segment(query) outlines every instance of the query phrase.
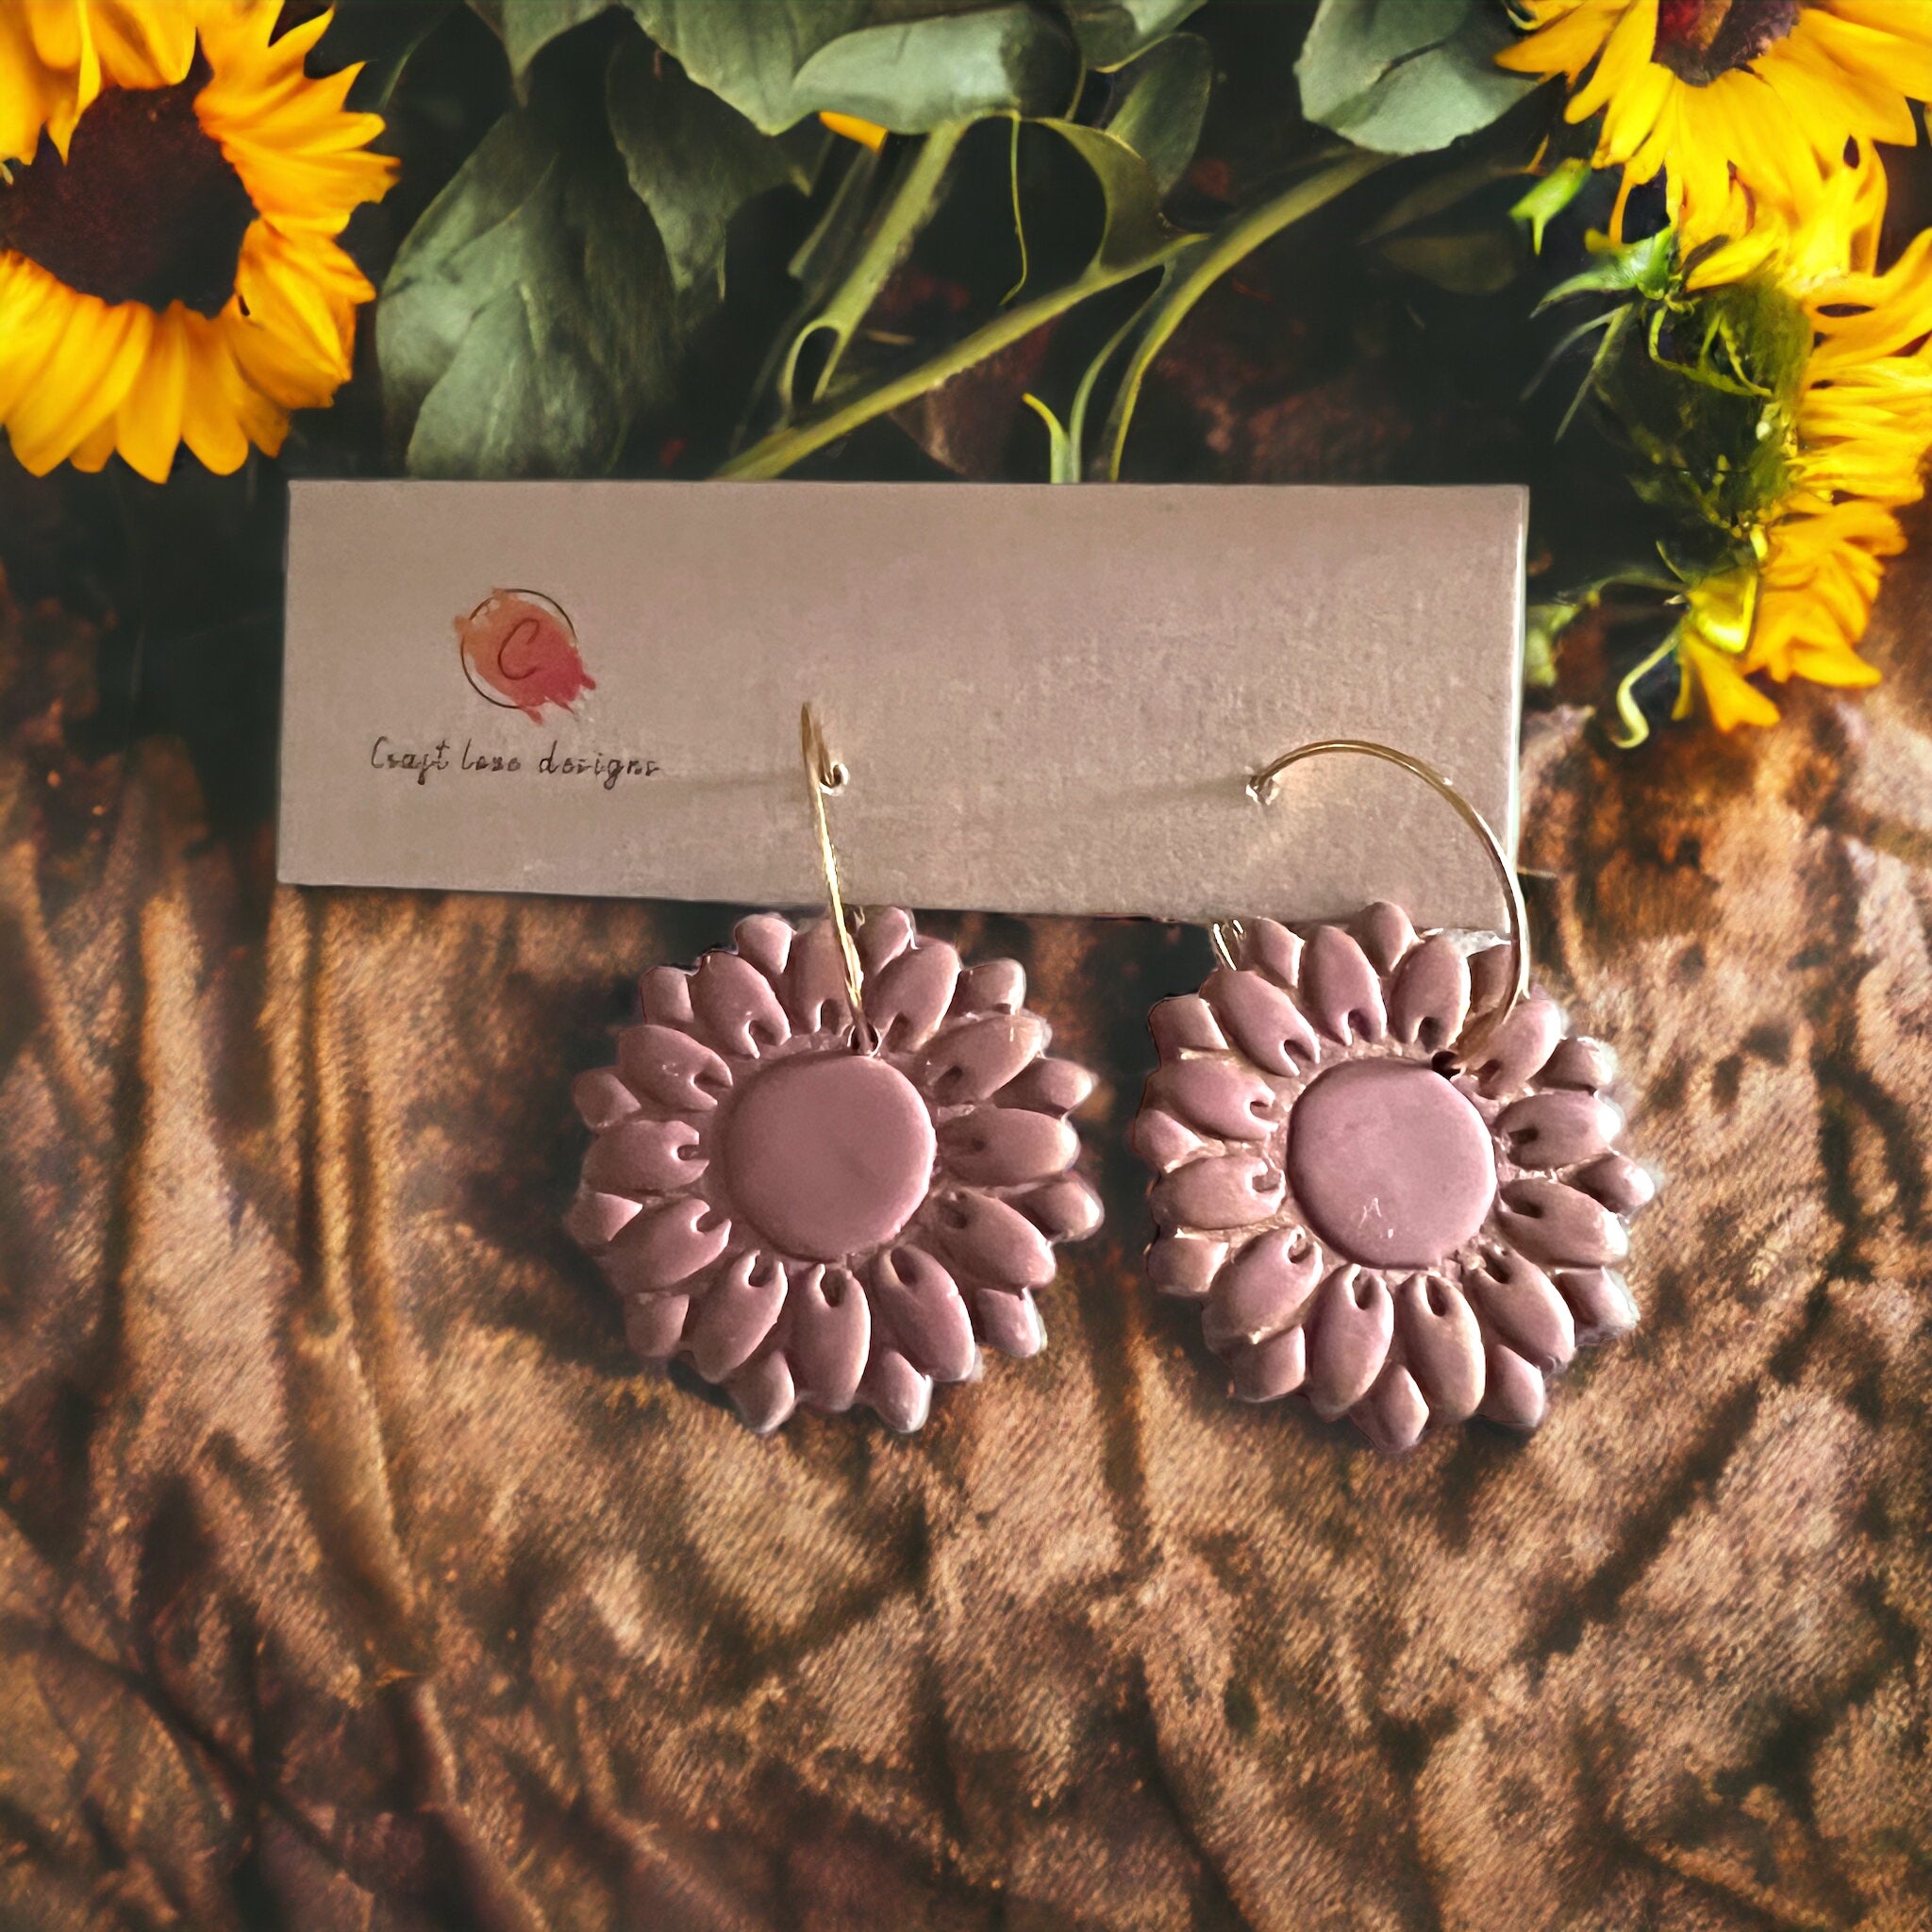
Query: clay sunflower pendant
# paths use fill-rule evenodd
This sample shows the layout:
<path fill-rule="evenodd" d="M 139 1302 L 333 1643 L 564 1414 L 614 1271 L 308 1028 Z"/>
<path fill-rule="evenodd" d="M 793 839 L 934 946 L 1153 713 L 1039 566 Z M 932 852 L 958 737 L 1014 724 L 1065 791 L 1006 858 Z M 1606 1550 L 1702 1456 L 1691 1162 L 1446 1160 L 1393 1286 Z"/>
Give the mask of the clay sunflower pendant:
<path fill-rule="evenodd" d="M 1096 1193 L 1074 1170 L 1080 1142 L 1067 1116 L 1092 1090 L 1091 1074 L 1047 1054 L 1048 1024 L 1024 1007 L 1024 971 L 1004 958 L 965 967 L 950 943 L 918 937 L 906 911 L 871 911 L 858 937 L 874 1052 L 858 1052 L 837 933 L 824 920 L 801 930 L 772 913 L 743 920 L 732 949 L 707 952 L 693 969 L 655 968 L 641 979 L 643 1021 L 619 1034 L 617 1066 L 580 1075 L 574 1097 L 593 1136 L 568 1224 L 624 1300 L 627 1337 L 646 1360 L 680 1357 L 727 1392 L 743 1421 L 759 1434 L 777 1428 L 799 1404 L 831 1413 L 863 1404 L 901 1432 L 924 1423 L 934 1384 L 975 1376 L 981 1344 L 1021 1358 L 1039 1352 L 1045 1336 L 1032 1295 L 1056 1274 L 1055 1243 L 1090 1234 L 1101 1219 Z"/>
<path fill-rule="evenodd" d="M 1570 1035 L 1557 1006 L 1533 991 L 1478 1046 L 1463 1071 L 1447 1055 L 1472 1013 L 1504 995 L 1510 961 L 1504 945 L 1470 953 L 1448 932 L 1419 937 L 1400 908 L 1379 903 L 1352 922 L 1294 932 L 1265 919 L 1245 924 L 1233 968 L 1218 967 L 1196 994 L 1162 1001 L 1150 1019 L 1159 1056 L 1134 1127 L 1135 1147 L 1156 1171 L 1151 1274 L 1163 1292 L 1202 1301 L 1204 1339 L 1227 1363 L 1236 1398 L 1263 1403 L 1300 1391 L 1324 1419 L 1348 1414 L 1381 1449 L 1406 1450 L 1428 1428 L 1476 1415 L 1528 1430 L 1545 1415 L 1547 1378 L 1568 1364 L 1578 1343 L 1628 1330 L 1638 1314 L 1615 1268 L 1627 1253 L 1626 1221 L 1655 1191 L 1649 1175 L 1614 1147 L 1623 1117 L 1605 1096 L 1613 1062 L 1600 1042 Z"/>

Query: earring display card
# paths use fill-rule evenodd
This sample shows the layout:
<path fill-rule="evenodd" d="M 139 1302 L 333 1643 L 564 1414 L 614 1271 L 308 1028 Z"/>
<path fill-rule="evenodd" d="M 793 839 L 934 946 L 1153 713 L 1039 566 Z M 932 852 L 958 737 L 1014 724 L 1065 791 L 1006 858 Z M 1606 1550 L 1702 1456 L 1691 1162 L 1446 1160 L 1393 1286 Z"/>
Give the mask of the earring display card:
<path fill-rule="evenodd" d="M 279 835 L 279 875 L 288 882 L 646 896 L 809 907 L 824 893 L 799 752 L 798 709 L 811 700 L 850 780 L 828 806 L 849 899 L 935 908 L 1091 915 L 1334 917 L 1387 896 L 1423 922 L 1496 927 L 1503 913 L 1482 847 L 1424 785 L 1376 759 L 1323 758 L 1293 769 L 1265 808 L 1243 794 L 1244 775 L 1296 743 L 1326 735 L 1375 739 L 1424 758 L 1448 776 L 1514 849 L 1525 496 L 1519 489 L 310 481 L 291 485 Z"/>

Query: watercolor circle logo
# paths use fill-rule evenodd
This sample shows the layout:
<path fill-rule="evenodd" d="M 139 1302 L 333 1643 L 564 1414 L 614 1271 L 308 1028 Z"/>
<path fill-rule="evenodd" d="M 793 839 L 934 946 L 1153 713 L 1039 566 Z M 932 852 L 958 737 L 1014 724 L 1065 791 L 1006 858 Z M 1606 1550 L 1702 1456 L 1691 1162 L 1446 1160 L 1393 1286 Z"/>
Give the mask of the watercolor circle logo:
<path fill-rule="evenodd" d="M 596 686 L 583 663 L 572 620 L 559 604 L 540 592 L 519 589 L 497 589 L 467 614 L 454 620 L 464 676 L 478 695 L 498 708 L 521 710 L 531 721 L 541 723 L 546 706 L 573 711 L 580 696 Z"/>

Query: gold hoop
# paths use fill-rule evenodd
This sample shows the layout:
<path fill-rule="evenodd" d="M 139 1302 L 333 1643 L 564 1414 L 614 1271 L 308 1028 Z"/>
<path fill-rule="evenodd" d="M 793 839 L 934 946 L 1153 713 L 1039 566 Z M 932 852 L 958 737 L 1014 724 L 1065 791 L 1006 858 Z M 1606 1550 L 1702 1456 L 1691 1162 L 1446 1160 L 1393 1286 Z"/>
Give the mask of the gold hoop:
<path fill-rule="evenodd" d="M 1519 881 L 1497 836 L 1477 808 L 1442 774 L 1420 758 L 1377 741 L 1353 739 L 1330 739 L 1311 741 L 1293 748 L 1250 776 L 1245 785 L 1246 794 L 1260 806 L 1273 802 L 1280 775 L 1294 764 L 1316 756 L 1338 753 L 1360 754 L 1382 759 L 1424 781 L 1453 808 L 1482 842 L 1507 905 L 1511 974 L 1509 997 L 1495 1012 L 1466 1031 L 1457 1048 L 1463 1058 L 1507 1017 L 1527 993 L 1531 968 L 1526 910 Z M 1239 970 L 1237 950 L 1244 933 L 1240 919 L 1216 920 L 1210 927 L 1210 942 L 1219 960 L 1230 970 Z"/>
<path fill-rule="evenodd" d="M 848 922 L 824 799 L 843 789 L 850 776 L 845 765 L 832 757 L 812 704 L 808 700 L 801 707 L 800 740 L 830 919 L 840 945 L 849 1004 L 854 1021 L 854 1047 L 868 1052 L 873 1034 L 863 1012 L 863 977 L 858 951 Z"/>

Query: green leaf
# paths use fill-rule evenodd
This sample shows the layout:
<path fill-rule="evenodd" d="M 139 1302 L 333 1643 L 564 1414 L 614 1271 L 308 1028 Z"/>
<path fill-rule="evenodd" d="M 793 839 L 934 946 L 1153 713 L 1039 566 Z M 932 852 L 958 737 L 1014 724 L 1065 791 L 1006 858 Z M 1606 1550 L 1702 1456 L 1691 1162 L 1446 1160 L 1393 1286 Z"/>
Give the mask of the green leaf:
<path fill-rule="evenodd" d="M 329 73 L 358 62 L 362 70 L 352 86 L 348 106 L 361 111 L 385 111 L 405 68 L 423 42 L 455 8 L 455 0 L 334 0 L 332 19 L 321 45 L 321 58 Z"/>
<path fill-rule="evenodd" d="M 1591 178 L 1590 162 L 1574 157 L 1561 160 L 1510 208 L 1510 215 L 1529 227 L 1533 251 L 1541 254 L 1547 225 L 1566 208 Z"/>
<path fill-rule="evenodd" d="M 1065 8 L 1086 65 L 1105 71 L 1120 67 L 1166 36 L 1202 4 L 1204 0 L 1065 0 Z"/>
<path fill-rule="evenodd" d="M 1323 0 L 1296 64 L 1305 115 L 1361 146 L 1394 155 L 1433 151 L 1492 123 L 1537 83 L 1496 68 L 1493 58 L 1511 39 L 1503 9 L 1489 0 Z"/>
<path fill-rule="evenodd" d="M 702 281 L 718 283 L 729 221 L 752 196 L 775 187 L 808 188 L 808 174 L 786 144 L 761 132 L 720 98 L 688 79 L 675 63 L 662 58 L 641 34 L 630 32 L 614 55 L 608 72 L 607 95 L 610 129 L 632 188 L 651 215 L 662 242 L 674 284 L 680 293 Z"/>
<path fill-rule="evenodd" d="M 1634 294 L 1660 300 L 1669 292 L 1677 272 L 1675 230 L 1666 227 L 1628 244 L 1596 243 L 1593 238 L 1590 248 L 1595 258 L 1592 264 L 1552 288 L 1537 303 L 1538 314 L 1556 304 L 1582 293 Z"/>
<path fill-rule="evenodd" d="M 1159 190 L 1143 157 L 1110 132 L 1059 120 L 1046 120 L 1040 124 L 1061 136 L 1088 164 L 1101 187 L 1105 208 L 1102 232 L 1089 268 L 1108 271 L 1158 255 L 1177 234 L 1161 213 Z"/>
<path fill-rule="evenodd" d="M 608 9 L 614 0 L 471 0 L 472 8 L 499 35 L 509 59 L 513 76 L 520 89 L 535 56 L 554 38 Z"/>
<path fill-rule="evenodd" d="M 1105 125 L 1108 131 L 1141 156 L 1159 193 L 1164 196 L 1178 183 L 1193 157 L 1207 111 L 1213 76 L 1212 54 L 1207 42 L 1192 34 L 1181 34 L 1163 41 L 1124 71 L 1112 109 Z"/>
<path fill-rule="evenodd" d="M 1035 116 L 1066 108 L 1077 82 L 1079 59 L 1070 30 L 1058 16 L 1017 0 L 988 6 L 981 0 L 625 0 L 645 30 L 698 80 L 768 132 L 782 131 L 812 112 L 846 112 L 908 134 L 1005 111 Z"/>
<path fill-rule="evenodd" d="M 1588 606 L 1583 602 L 1551 601 L 1528 605 L 1524 613 L 1524 681 L 1533 689 L 1548 689 L 1557 685 L 1558 649 L 1562 633 Z"/>
<path fill-rule="evenodd" d="M 1032 409 L 1044 423 L 1048 439 L 1048 481 L 1057 484 L 1079 481 L 1078 458 L 1068 431 L 1049 407 L 1031 392 L 1024 392 L 1021 398 L 1022 403 Z"/>
<path fill-rule="evenodd" d="M 575 125 L 534 107 L 516 109 L 499 121 L 403 243 L 378 307 L 376 327 L 386 407 L 392 424 L 408 436 L 408 467 L 418 475 L 480 476 L 570 475 L 608 469 L 637 414 L 669 389 L 676 320 L 665 251 L 644 206 L 632 192 L 600 116 L 594 125 Z"/>
<path fill-rule="evenodd" d="M 851 113 L 901 132 L 925 131 L 949 123 L 1008 112 L 1032 115 L 1069 105 L 1077 81 L 1077 61 L 1072 42 L 1028 6 L 1017 5 L 900 25 L 879 25 L 833 40 L 808 59 L 794 76 L 794 99 L 805 112 L 831 109 Z"/>

